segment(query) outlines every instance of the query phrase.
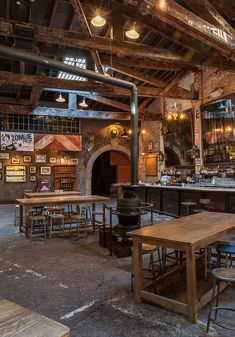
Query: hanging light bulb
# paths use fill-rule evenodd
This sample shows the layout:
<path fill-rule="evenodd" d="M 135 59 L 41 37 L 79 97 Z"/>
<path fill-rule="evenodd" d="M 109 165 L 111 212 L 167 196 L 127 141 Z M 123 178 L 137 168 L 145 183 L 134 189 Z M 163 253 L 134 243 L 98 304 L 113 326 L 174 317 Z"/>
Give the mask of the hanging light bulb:
<path fill-rule="evenodd" d="M 19 7 L 21 5 L 21 1 L 19 0 L 17 0 L 16 3 Z"/>
<path fill-rule="evenodd" d="M 93 19 L 92 17 L 91 24 L 96 27 L 101 27 L 105 25 L 106 23 L 105 17 L 104 19 L 102 16 L 101 17 L 99 10 L 98 12 L 97 10 L 96 15 Z"/>
<path fill-rule="evenodd" d="M 83 108 L 87 108 L 88 106 L 88 104 L 86 102 L 85 97 L 84 97 L 82 102 L 79 103 L 79 106 Z"/>
<path fill-rule="evenodd" d="M 136 30 L 135 27 L 136 23 L 134 22 L 133 21 L 133 25 L 131 30 L 126 31 L 125 35 L 129 38 L 132 39 L 138 39 L 140 35 L 139 34 Z"/>
<path fill-rule="evenodd" d="M 66 101 L 65 98 L 62 97 L 61 93 L 61 91 L 59 95 L 56 99 L 56 102 L 62 103 Z"/>

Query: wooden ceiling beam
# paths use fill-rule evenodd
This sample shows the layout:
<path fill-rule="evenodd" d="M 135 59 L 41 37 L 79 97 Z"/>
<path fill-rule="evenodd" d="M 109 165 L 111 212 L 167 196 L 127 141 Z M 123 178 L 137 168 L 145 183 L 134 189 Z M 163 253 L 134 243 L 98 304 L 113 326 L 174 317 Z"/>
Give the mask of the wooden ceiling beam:
<path fill-rule="evenodd" d="M 160 96 L 165 96 L 171 89 L 179 84 L 180 80 L 182 80 L 182 78 L 183 78 L 187 75 L 188 71 L 184 69 L 182 69 L 173 79 L 170 83 L 168 83 L 160 93 Z"/>
<path fill-rule="evenodd" d="M 57 29 L 53 29 L 43 26 L 32 26 L 30 27 L 35 27 L 36 31 L 35 38 L 35 42 L 42 42 L 49 45 L 56 45 L 66 47 L 65 53 L 69 54 L 69 48 L 88 49 L 94 49 L 100 52 L 117 55 L 120 61 L 122 57 L 134 58 L 135 60 L 144 59 L 146 63 L 150 61 L 165 64 L 173 63 L 175 65 L 188 65 L 194 67 L 201 67 L 201 61 L 197 59 L 191 58 L 192 55 L 185 54 L 185 55 L 170 51 L 166 49 L 153 47 L 145 45 L 127 42 L 119 42 L 113 41 L 108 38 L 98 36 L 86 37 L 84 34 Z M 15 36 L 13 32 L 13 24 L 0 19 L 0 35 L 5 36 Z M 206 66 L 208 67 L 217 68 L 235 71 L 234 62 L 227 62 L 223 57 L 222 61 Z"/>
<path fill-rule="evenodd" d="M 166 5 L 162 7 L 160 0 L 124 0 L 124 2 L 130 5 L 137 7 L 141 14 L 147 14 L 151 15 L 156 18 L 197 39 L 209 45 L 213 48 L 220 51 L 223 54 L 229 58 L 235 60 L 234 37 L 230 35 L 197 16 L 197 15 L 184 8 L 172 0 L 167 0 Z"/>
<path fill-rule="evenodd" d="M 63 89 L 68 91 L 71 90 L 94 92 L 104 95 L 114 94 L 124 96 L 129 96 L 129 91 L 125 89 L 115 87 L 90 81 L 72 81 L 60 79 L 54 77 L 50 77 L 34 75 L 29 75 L 12 73 L 10 72 L 0 71 L 0 82 L 2 85 L 31 87 L 34 86 L 42 88 L 53 88 L 58 90 Z M 155 97 L 159 96 L 161 89 L 157 88 L 149 87 L 138 87 L 138 95 L 145 97 Z M 175 95 L 177 98 L 188 99 L 193 99 L 195 95 L 191 92 L 181 88 L 176 89 L 168 93 L 171 97 Z"/>
<path fill-rule="evenodd" d="M 37 106 L 40 100 L 41 95 L 43 91 L 43 88 L 37 86 L 33 86 L 31 91 L 30 100 L 30 106 L 34 108 Z"/>
<path fill-rule="evenodd" d="M 235 32 L 233 28 L 231 26 L 224 18 L 215 8 L 208 0 L 197 0 L 195 3 L 195 0 L 188 0 L 184 2 L 193 10 L 194 14 L 195 13 L 207 21 L 214 25 L 219 27 L 223 30 L 225 31 L 232 36 L 235 36 Z"/>

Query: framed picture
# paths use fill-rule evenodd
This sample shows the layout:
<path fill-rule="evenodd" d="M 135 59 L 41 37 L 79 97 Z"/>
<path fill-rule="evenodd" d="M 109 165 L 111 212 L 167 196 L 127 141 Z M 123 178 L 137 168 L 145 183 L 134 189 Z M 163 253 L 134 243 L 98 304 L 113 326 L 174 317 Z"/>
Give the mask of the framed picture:
<path fill-rule="evenodd" d="M 36 176 L 30 176 L 29 178 L 30 182 L 36 182 Z"/>
<path fill-rule="evenodd" d="M 57 158 L 55 157 L 50 157 L 49 161 L 51 164 L 55 164 L 57 162 Z"/>
<path fill-rule="evenodd" d="M 78 159 L 71 159 L 71 164 L 76 165 L 78 164 Z"/>
<path fill-rule="evenodd" d="M 4 153 L 0 152 L 0 159 L 5 160 L 9 159 L 10 157 L 9 153 Z"/>
<path fill-rule="evenodd" d="M 30 166 L 29 169 L 29 173 L 32 174 L 36 174 L 37 172 L 37 166 Z"/>
<path fill-rule="evenodd" d="M 61 158 L 60 162 L 61 160 L 61 165 L 67 165 L 68 163 L 68 162 L 67 158 Z"/>
<path fill-rule="evenodd" d="M 145 164 L 146 176 L 156 176 L 157 174 L 157 157 L 152 155 L 152 156 L 150 155 L 145 157 Z"/>
<path fill-rule="evenodd" d="M 43 175 L 51 175 L 51 167 L 41 167 L 40 170 L 40 174 Z"/>
<path fill-rule="evenodd" d="M 4 163 L 0 162 L 0 170 L 3 168 L 3 164 Z"/>
<path fill-rule="evenodd" d="M 46 155 L 35 155 L 35 163 L 46 163 Z"/>
<path fill-rule="evenodd" d="M 14 164 L 19 164 L 20 163 L 20 159 L 17 157 L 12 157 L 11 159 L 11 163 Z"/>
<path fill-rule="evenodd" d="M 23 155 L 23 162 L 26 163 L 31 163 L 32 159 L 33 158 L 29 155 L 25 155 L 24 157 Z"/>

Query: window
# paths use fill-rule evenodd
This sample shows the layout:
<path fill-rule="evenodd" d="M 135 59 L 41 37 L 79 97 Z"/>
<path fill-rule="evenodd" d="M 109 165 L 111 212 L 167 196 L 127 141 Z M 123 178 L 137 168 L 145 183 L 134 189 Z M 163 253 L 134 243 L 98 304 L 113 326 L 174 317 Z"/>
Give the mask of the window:
<path fill-rule="evenodd" d="M 86 69 L 87 67 L 87 63 L 85 58 L 83 58 L 65 57 L 64 61 L 63 62 L 68 65 L 74 66 L 82 69 Z M 75 75 L 60 71 L 57 77 L 61 79 L 74 80 L 82 81 L 86 81 L 86 78 L 79 76 Z"/>

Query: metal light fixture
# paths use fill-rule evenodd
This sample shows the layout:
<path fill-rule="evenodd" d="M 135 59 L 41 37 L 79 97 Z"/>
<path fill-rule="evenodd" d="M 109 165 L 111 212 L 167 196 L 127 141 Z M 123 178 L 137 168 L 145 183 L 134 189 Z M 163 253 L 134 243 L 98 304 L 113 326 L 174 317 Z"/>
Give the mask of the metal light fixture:
<path fill-rule="evenodd" d="M 97 10 L 96 15 L 93 19 L 92 17 L 91 24 L 96 27 L 101 27 L 105 25 L 106 23 L 105 17 L 104 19 L 102 16 L 101 17 L 99 10 L 98 12 Z"/>
<path fill-rule="evenodd" d="M 81 101 L 79 104 L 79 106 L 83 108 L 87 108 L 88 107 L 88 103 L 87 105 L 86 100 L 84 96 L 82 103 Z"/>
<path fill-rule="evenodd" d="M 167 113 L 166 116 L 166 120 L 170 122 L 173 121 L 182 121 L 186 119 L 186 116 L 184 112 L 180 109 L 179 110 L 175 101 L 175 104 L 173 108 L 172 107 L 172 111 Z"/>
<path fill-rule="evenodd" d="M 132 29 L 131 29 L 127 31 L 126 32 L 125 34 L 128 38 L 133 39 L 138 39 L 140 35 L 139 34 L 136 30 L 135 28 L 136 24 L 134 21 L 133 24 Z"/>
<path fill-rule="evenodd" d="M 56 102 L 63 103 L 66 101 L 64 97 L 62 97 L 61 93 L 61 91 L 59 95 L 56 99 Z"/>

